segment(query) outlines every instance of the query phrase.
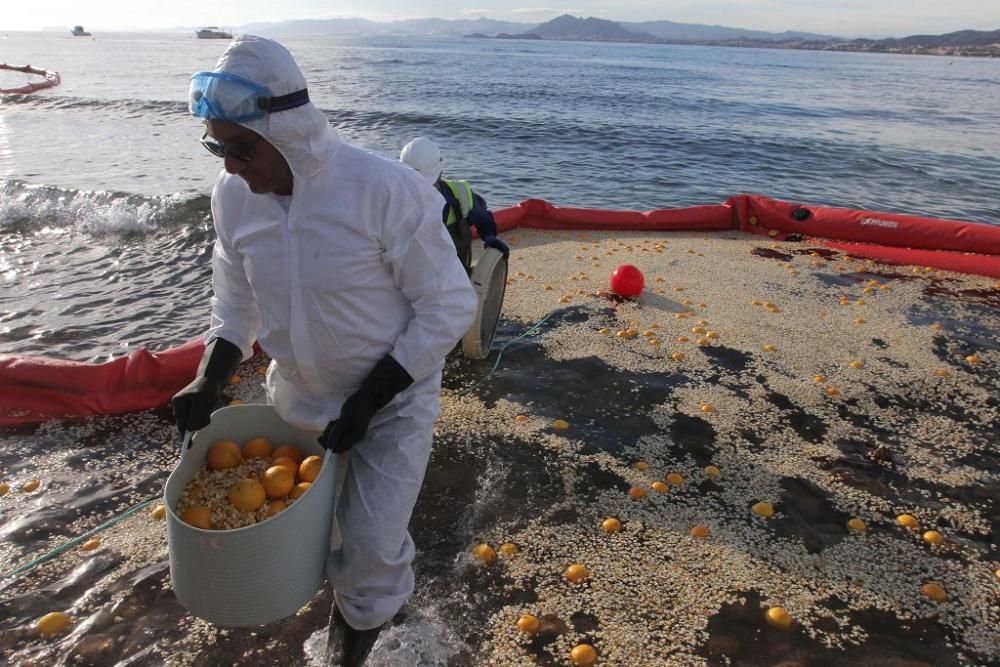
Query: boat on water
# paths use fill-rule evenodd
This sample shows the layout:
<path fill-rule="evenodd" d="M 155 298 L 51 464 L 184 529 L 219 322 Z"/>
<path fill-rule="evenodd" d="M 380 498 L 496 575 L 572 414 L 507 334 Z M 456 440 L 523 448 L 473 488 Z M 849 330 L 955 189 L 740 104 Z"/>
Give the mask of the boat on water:
<path fill-rule="evenodd" d="M 85 31 L 82 25 L 75 25 L 71 31 L 72 36 L 91 36 L 90 32 Z"/>
<path fill-rule="evenodd" d="M 231 39 L 233 34 L 219 29 L 218 26 L 207 26 L 196 31 L 197 39 Z"/>

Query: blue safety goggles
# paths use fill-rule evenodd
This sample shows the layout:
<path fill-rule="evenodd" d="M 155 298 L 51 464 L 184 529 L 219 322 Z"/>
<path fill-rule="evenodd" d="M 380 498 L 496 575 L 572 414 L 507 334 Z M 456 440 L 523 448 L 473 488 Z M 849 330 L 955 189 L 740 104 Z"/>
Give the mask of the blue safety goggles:
<path fill-rule="evenodd" d="M 304 89 L 282 96 L 272 96 L 266 87 L 236 75 L 225 72 L 198 72 L 192 76 L 189 94 L 189 108 L 192 115 L 205 120 L 215 119 L 236 123 L 242 123 L 262 118 L 269 113 L 295 108 L 309 102 L 308 91 Z"/>

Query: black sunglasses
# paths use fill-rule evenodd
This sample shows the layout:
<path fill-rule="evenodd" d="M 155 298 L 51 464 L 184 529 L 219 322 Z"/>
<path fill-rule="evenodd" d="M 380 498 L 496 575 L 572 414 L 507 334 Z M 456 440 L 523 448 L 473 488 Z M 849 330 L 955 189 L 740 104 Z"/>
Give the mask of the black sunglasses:
<path fill-rule="evenodd" d="M 200 143 L 211 153 L 217 157 L 224 158 L 228 155 L 236 159 L 244 162 L 248 162 L 252 160 L 254 156 L 254 149 L 259 137 L 244 141 L 229 141 L 224 143 L 212 137 L 207 136 L 207 130 L 200 139 Z"/>

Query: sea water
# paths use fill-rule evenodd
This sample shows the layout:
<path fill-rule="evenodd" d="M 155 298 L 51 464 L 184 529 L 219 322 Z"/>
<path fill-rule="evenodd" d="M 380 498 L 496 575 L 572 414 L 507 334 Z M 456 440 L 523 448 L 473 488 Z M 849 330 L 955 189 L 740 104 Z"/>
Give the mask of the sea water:
<path fill-rule="evenodd" d="M 345 139 L 392 158 L 414 136 L 432 137 L 444 150 L 446 177 L 468 179 L 495 209 L 535 196 L 559 205 L 640 210 L 717 203 L 734 193 L 749 192 L 807 203 L 935 216 L 996 224 L 1000 219 L 1000 64 L 994 60 L 662 45 L 604 44 L 381 36 L 377 37 L 294 37 L 285 41 L 303 68 L 312 98 Z M 0 60 L 60 71 L 61 86 L 32 95 L 3 97 L 0 116 L 0 351 L 96 361 L 140 347 L 163 348 L 195 337 L 205 326 L 209 292 L 210 190 L 222 163 L 197 144 L 203 127 L 185 111 L 190 73 L 212 68 L 227 42 L 195 39 L 193 34 L 98 34 L 87 40 L 57 33 L 9 33 L 0 42 Z"/>

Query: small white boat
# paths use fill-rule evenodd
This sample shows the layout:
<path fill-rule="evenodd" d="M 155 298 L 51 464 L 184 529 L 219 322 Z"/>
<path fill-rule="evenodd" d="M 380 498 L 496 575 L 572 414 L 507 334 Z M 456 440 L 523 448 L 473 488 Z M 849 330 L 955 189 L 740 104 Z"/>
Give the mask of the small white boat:
<path fill-rule="evenodd" d="M 197 38 L 202 39 L 232 39 L 232 34 L 221 30 L 216 26 L 207 26 L 196 31 Z"/>

